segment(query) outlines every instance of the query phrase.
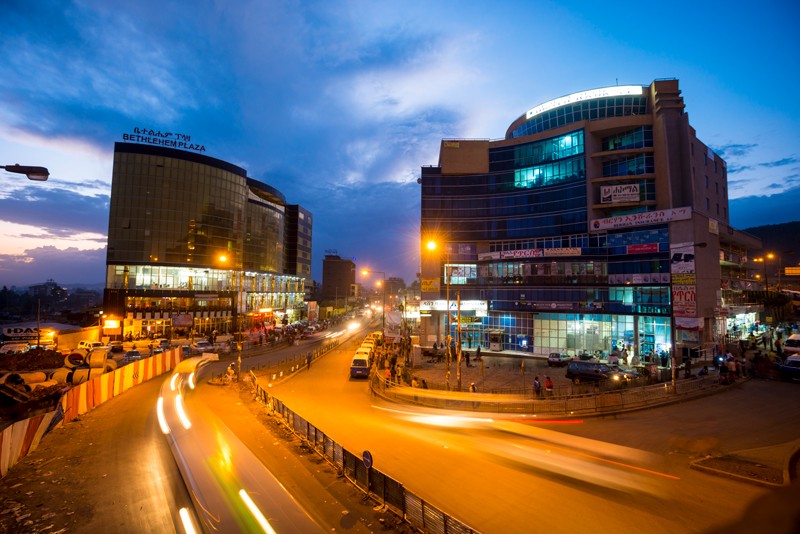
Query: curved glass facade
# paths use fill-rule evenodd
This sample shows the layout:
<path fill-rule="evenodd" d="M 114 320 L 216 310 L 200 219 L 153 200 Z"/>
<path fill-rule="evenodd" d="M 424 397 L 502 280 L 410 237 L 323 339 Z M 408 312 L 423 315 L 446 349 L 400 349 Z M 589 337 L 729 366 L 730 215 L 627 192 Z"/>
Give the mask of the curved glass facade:
<path fill-rule="evenodd" d="M 645 115 L 648 111 L 648 99 L 646 95 L 640 96 L 631 96 L 604 98 L 599 98 L 575 103 L 544 112 L 531 118 L 515 128 L 507 135 L 507 139 L 512 139 L 524 136 L 541 133 L 551 129 L 568 125 L 576 122 L 637 115 Z"/>
<path fill-rule="evenodd" d="M 206 163 L 182 159 L 179 151 L 171 157 L 160 155 L 129 152 L 118 150 L 115 154 L 109 218 L 109 232 L 108 263 L 160 264 L 219 266 L 218 258 L 222 254 L 233 255 L 241 260 L 241 240 L 242 216 L 247 196 L 244 171 L 237 173 L 235 168 L 222 168 Z"/>
<path fill-rule="evenodd" d="M 248 318 L 246 325 L 274 323 L 279 313 L 296 321 L 304 307 L 304 278 L 284 274 L 286 210 L 284 196 L 274 188 L 248 178 L 244 169 L 216 159 L 186 151 L 126 143 L 116 143 L 109 220 L 105 309 L 110 314 L 125 315 L 129 333 L 141 334 L 155 325 L 162 329 L 159 335 L 171 335 L 173 316 L 180 315 L 182 327 L 186 327 L 186 317 L 192 318 L 191 325 L 201 324 L 204 333 L 216 330 L 222 333 L 234 331 L 233 318 Z"/>

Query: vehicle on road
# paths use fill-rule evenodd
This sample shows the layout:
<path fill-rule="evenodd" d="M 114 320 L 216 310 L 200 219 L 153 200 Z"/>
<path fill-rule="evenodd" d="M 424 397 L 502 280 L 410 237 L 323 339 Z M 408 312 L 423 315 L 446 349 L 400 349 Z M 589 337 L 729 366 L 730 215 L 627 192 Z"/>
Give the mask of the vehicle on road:
<path fill-rule="evenodd" d="M 134 349 L 126 352 L 124 358 L 127 362 L 140 360 L 142 359 L 142 355 L 139 350 Z"/>
<path fill-rule="evenodd" d="M 791 334 L 786 340 L 784 344 L 783 351 L 785 356 L 795 355 L 800 354 L 800 334 Z"/>
<path fill-rule="evenodd" d="M 787 357 L 784 363 L 778 366 L 779 375 L 783 380 L 800 381 L 800 355 L 795 355 Z"/>
<path fill-rule="evenodd" d="M 5 354 L 12 354 L 26 352 L 30 349 L 30 345 L 26 342 L 27 343 L 16 343 L 15 342 L 3 344 L 0 348 L 0 353 Z"/>
<path fill-rule="evenodd" d="M 350 373 L 351 378 L 356 378 L 361 377 L 368 378 L 370 369 L 367 358 L 363 355 L 357 355 L 351 360 Z"/>
<path fill-rule="evenodd" d="M 548 366 L 553 367 L 561 367 L 568 364 L 572 359 L 572 357 L 565 353 L 551 352 L 548 356 Z"/>
<path fill-rule="evenodd" d="M 156 347 L 160 348 L 164 350 L 168 350 L 171 348 L 171 344 L 169 340 L 165 338 L 159 338 L 154 341 L 154 347 Z"/>
<path fill-rule="evenodd" d="M 99 341 L 93 341 L 83 340 L 78 342 L 78 349 L 84 349 L 88 351 L 98 348 L 103 348 L 104 344 Z"/>
<path fill-rule="evenodd" d="M 213 352 L 214 347 L 209 341 L 203 340 L 195 341 L 191 347 L 193 352 L 197 354 L 208 352 Z"/>
<path fill-rule="evenodd" d="M 582 361 L 571 361 L 567 366 L 566 377 L 572 381 L 575 385 L 585 382 L 600 382 L 606 380 L 610 380 L 620 384 L 627 384 L 634 376 L 618 367 L 596 362 Z"/>
<path fill-rule="evenodd" d="M 111 341 L 108 345 L 109 352 L 114 353 L 123 353 L 124 351 L 123 343 L 120 341 Z"/>

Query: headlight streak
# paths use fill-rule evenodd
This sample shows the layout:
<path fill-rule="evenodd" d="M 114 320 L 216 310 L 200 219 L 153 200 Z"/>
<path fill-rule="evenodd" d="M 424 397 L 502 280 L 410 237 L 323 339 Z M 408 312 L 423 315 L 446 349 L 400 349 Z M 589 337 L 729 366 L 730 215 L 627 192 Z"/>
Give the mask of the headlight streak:
<path fill-rule="evenodd" d="M 179 514 L 184 530 L 185 534 L 196 534 L 197 531 L 194 525 L 189 512 L 188 508 L 184 507 L 179 510 Z"/>
<path fill-rule="evenodd" d="M 183 427 L 187 430 L 191 427 L 191 423 L 187 416 L 183 407 L 182 397 L 179 393 L 175 399 L 175 404 L 178 415 Z"/>
<path fill-rule="evenodd" d="M 176 383 L 180 376 L 177 372 L 171 377 L 170 383 L 170 387 L 171 391 L 175 391 L 176 389 Z"/>
<path fill-rule="evenodd" d="M 170 434 L 171 430 L 165 418 L 163 404 L 164 406 L 164 401 L 163 397 L 159 397 L 157 403 L 157 417 L 161 430 L 163 434 Z"/>
<path fill-rule="evenodd" d="M 628 470 L 676 481 L 681 478 L 669 474 L 583 451 L 574 447 L 568 442 L 576 438 L 550 430 L 535 430 L 538 426 L 527 426 L 531 431 L 516 431 L 506 425 L 509 423 L 527 425 L 531 423 L 582 423 L 582 420 L 540 420 L 524 418 L 523 419 L 499 420 L 456 415 L 431 414 L 399 410 L 373 405 L 373 408 L 392 413 L 403 419 L 417 423 L 446 428 L 483 428 L 494 431 L 507 432 L 515 436 L 533 440 L 546 447 L 545 455 L 559 455 L 565 461 L 572 457 L 574 461 L 592 461 L 621 469 Z M 506 443 L 505 447 L 516 449 L 527 459 L 522 462 L 536 462 L 533 450 L 523 445 Z M 588 472 L 585 467 L 576 470 L 574 476 L 588 481 Z M 625 484 L 629 487 L 644 488 L 631 479 Z M 555 466 L 559 465 L 556 458 L 547 462 Z M 538 437 L 538 432 L 547 432 L 546 437 Z M 602 483 L 600 478 L 595 477 L 597 483 Z M 529 435 L 529 432 L 537 432 L 537 435 Z M 539 460 L 545 460 L 540 455 Z M 582 471 L 585 476 L 579 476 Z M 608 482 L 613 479 L 607 477 Z"/>
<path fill-rule="evenodd" d="M 276 534 L 275 530 L 271 526 L 258 507 L 252 500 L 244 489 L 240 489 L 239 495 L 254 517 L 264 531 L 270 534 Z"/>
<path fill-rule="evenodd" d="M 195 372 L 193 372 L 189 375 L 188 382 L 190 389 L 194 390 L 195 388 L 195 384 L 194 380 L 195 376 Z"/>

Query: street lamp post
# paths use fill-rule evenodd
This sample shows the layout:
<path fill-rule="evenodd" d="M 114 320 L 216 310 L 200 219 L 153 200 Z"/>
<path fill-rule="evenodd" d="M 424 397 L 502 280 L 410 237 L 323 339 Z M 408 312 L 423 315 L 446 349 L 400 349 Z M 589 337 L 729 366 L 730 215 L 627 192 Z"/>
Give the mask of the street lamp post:
<path fill-rule="evenodd" d="M 241 376 L 242 354 L 242 347 L 243 343 L 242 334 L 243 323 L 240 308 L 246 309 L 246 305 L 241 307 L 242 280 L 243 272 L 231 269 L 232 276 L 235 278 L 236 295 L 234 303 L 234 310 L 236 314 L 236 319 L 233 326 L 235 330 L 234 335 L 237 345 L 237 353 L 238 351 L 237 363 L 238 367 L 237 372 L 237 377 Z M 223 264 L 228 260 L 227 256 L 221 255 L 219 259 Z"/>
<path fill-rule="evenodd" d="M 386 276 L 385 272 L 375 271 L 365 269 L 361 271 L 363 276 L 367 276 L 371 274 L 381 274 L 382 276 L 382 333 L 385 339 L 385 325 L 386 291 Z"/>
<path fill-rule="evenodd" d="M 0 168 L 4 169 L 8 172 L 20 174 L 25 174 L 29 180 L 40 181 L 46 181 L 49 176 L 49 172 L 47 168 L 38 166 L 26 166 L 15 164 L 11 165 L 0 166 Z"/>
<path fill-rule="evenodd" d="M 446 308 L 445 312 L 446 342 L 446 350 L 445 348 L 447 368 L 446 379 L 449 390 L 449 378 L 451 359 L 452 355 L 451 350 L 452 337 L 450 334 L 452 320 L 450 310 L 450 285 L 452 274 L 452 270 L 450 264 L 450 256 L 449 251 L 445 247 L 444 262 L 444 271 L 446 290 Z M 461 364 L 460 327 L 460 294 L 459 292 L 457 310 L 458 310 L 457 325 L 458 335 L 456 351 L 457 366 L 457 386 L 460 390 L 461 383 L 460 362 Z M 433 252 L 437 247 L 437 242 L 432 240 L 427 242 L 426 247 Z"/>

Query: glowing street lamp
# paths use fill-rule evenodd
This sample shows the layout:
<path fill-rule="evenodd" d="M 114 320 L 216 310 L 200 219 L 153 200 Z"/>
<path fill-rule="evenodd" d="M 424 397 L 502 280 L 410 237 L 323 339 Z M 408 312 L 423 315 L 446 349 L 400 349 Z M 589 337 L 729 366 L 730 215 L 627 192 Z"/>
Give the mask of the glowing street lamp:
<path fill-rule="evenodd" d="M 383 303 L 382 316 L 382 332 L 385 337 L 385 320 L 386 298 L 386 289 L 385 285 L 386 277 L 385 272 L 376 271 L 372 271 L 365 269 L 361 271 L 363 276 L 368 276 L 371 274 L 382 274 L 382 299 Z"/>
<path fill-rule="evenodd" d="M 449 251 L 446 247 L 444 256 L 445 260 L 444 270 L 446 289 L 446 344 L 447 366 L 447 377 L 449 377 L 450 361 L 451 355 L 450 350 L 452 339 L 450 332 L 452 319 L 450 312 L 450 283 L 452 274 Z M 460 308 L 460 292 L 457 292 L 458 309 L 457 326 L 456 361 L 457 368 L 456 372 L 457 376 L 457 387 L 460 391 L 461 385 L 461 359 L 462 355 L 461 348 L 461 331 Z M 426 244 L 426 248 L 431 251 L 434 251 L 439 247 L 435 240 L 429 240 Z M 449 378 L 447 380 L 449 389 Z"/>
<path fill-rule="evenodd" d="M 39 166 L 26 166 L 15 164 L 11 165 L 0 166 L 0 168 L 5 169 L 7 172 L 21 174 L 25 174 L 29 180 L 38 181 L 46 181 L 49 176 L 49 172 L 47 168 Z"/>
<path fill-rule="evenodd" d="M 242 273 L 231 269 L 231 273 L 235 277 L 236 283 L 236 302 L 235 309 L 237 318 L 235 327 L 237 331 L 235 337 L 237 344 L 238 357 L 237 360 L 238 364 L 237 377 L 241 375 L 242 349 L 243 342 L 242 335 L 242 330 L 243 326 L 242 315 L 239 308 L 240 308 L 242 285 Z M 224 264 L 229 260 L 225 254 L 219 256 L 219 261 Z"/>

